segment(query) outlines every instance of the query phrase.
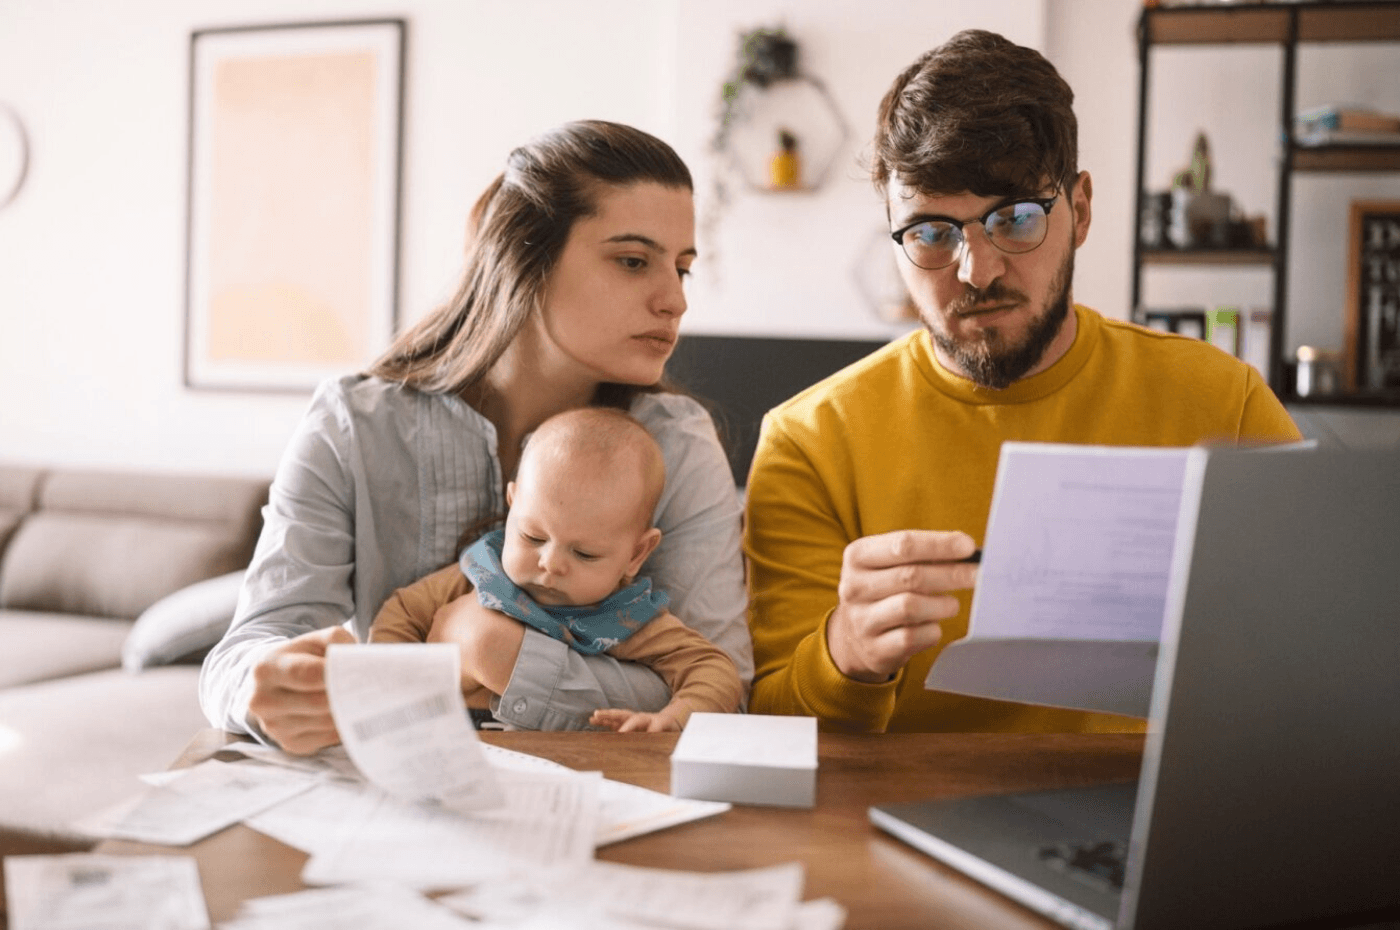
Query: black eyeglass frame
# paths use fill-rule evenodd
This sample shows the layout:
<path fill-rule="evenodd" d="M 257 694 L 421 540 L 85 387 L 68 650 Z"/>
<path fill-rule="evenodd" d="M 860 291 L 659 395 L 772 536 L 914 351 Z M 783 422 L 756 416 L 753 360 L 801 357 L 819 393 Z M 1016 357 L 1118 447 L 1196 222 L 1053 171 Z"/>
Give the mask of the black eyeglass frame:
<path fill-rule="evenodd" d="M 959 261 L 967 245 L 966 226 L 982 224 L 985 233 L 987 220 L 999 211 L 1018 204 L 1031 203 L 1040 207 L 1048 220 L 1053 207 L 1062 194 L 1057 193 L 1047 198 L 1017 198 L 1004 201 L 993 206 L 979 218 L 964 221 L 944 216 L 925 216 L 891 232 L 891 237 L 912 264 L 925 270 L 936 270 L 954 265 Z M 922 225 L 936 222 L 947 223 L 957 230 L 961 240 L 950 261 L 930 268 L 915 261 L 905 248 L 904 237 L 908 231 Z M 1034 250 L 1044 243 L 1044 239 L 1027 249 L 1016 251 L 1004 248 L 989 234 L 988 241 L 999 250 L 1007 254 L 1025 254 Z"/>

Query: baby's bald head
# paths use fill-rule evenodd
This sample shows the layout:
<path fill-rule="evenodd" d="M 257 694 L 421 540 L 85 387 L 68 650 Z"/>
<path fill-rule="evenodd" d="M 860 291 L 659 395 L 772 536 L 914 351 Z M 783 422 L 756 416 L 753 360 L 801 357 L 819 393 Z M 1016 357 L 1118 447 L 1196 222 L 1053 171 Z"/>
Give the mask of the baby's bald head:
<path fill-rule="evenodd" d="M 639 531 L 651 526 L 653 513 L 665 484 L 665 464 L 660 448 L 644 426 L 625 411 L 607 407 L 588 407 L 567 411 L 549 418 L 533 434 L 523 450 L 517 478 L 523 478 L 529 469 L 577 483 L 579 490 L 609 488 L 619 505 L 633 507 Z"/>

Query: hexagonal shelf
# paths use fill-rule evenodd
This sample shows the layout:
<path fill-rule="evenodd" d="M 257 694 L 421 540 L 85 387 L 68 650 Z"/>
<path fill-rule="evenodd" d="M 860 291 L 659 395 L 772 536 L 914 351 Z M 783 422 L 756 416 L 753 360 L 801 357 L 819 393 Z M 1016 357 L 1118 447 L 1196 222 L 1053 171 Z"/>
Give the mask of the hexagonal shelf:
<path fill-rule="evenodd" d="M 795 76 L 777 81 L 761 88 L 752 84 L 743 85 L 735 102 L 726 148 L 730 165 L 751 189 L 772 192 L 815 190 L 823 183 L 849 135 L 847 123 L 826 88 L 814 78 Z M 785 154 L 784 135 L 791 140 L 795 162 Z"/>

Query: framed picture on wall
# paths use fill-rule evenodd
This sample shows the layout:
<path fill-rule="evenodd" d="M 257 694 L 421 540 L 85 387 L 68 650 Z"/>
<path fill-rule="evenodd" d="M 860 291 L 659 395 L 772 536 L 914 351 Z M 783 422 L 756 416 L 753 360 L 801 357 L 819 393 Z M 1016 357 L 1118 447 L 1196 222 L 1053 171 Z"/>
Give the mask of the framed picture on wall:
<path fill-rule="evenodd" d="M 360 369 L 388 345 L 397 320 L 399 204 L 405 23 L 398 19 L 207 29 L 192 33 L 190 56 L 190 106 L 184 383 L 199 389 L 307 391 L 325 378 Z"/>
<path fill-rule="evenodd" d="M 1351 203 L 1347 279 L 1346 356 L 1346 381 L 1352 390 L 1361 393 L 1400 393 L 1400 201 L 1355 201 Z"/>

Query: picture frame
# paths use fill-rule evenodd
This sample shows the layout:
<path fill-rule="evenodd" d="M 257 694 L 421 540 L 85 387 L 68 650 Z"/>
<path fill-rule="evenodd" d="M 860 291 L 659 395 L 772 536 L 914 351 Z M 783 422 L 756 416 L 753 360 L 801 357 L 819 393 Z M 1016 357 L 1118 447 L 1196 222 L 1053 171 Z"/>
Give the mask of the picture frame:
<path fill-rule="evenodd" d="M 1350 204 L 1345 335 L 1345 382 L 1351 392 L 1365 394 L 1400 394 L 1400 201 L 1359 200 Z"/>
<path fill-rule="evenodd" d="M 324 379 L 360 370 L 387 347 L 397 324 L 399 224 L 406 27 L 404 19 L 368 19 L 202 29 L 191 33 L 189 68 L 189 129 L 184 384 L 191 389 L 308 392 Z"/>

